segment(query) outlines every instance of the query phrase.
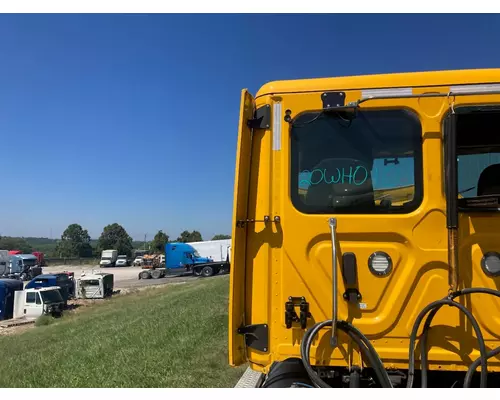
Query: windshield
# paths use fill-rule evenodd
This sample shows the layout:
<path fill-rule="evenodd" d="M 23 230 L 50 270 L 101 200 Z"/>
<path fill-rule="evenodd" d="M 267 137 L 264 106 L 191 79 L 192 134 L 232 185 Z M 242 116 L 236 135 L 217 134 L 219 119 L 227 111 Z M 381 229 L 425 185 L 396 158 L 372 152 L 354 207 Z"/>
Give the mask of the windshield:
<path fill-rule="evenodd" d="M 54 289 L 56 290 L 41 291 L 40 293 L 42 297 L 44 303 L 48 303 L 63 302 L 63 300 L 59 291 L 59 290 Z"/>
<path fill-rule="evenodd" d="M 111 260 L 111 257 L 102 257 L 102 260 Z"/>
<path fill-rule="evenodd" d="M 402 109 L 358 111 L 357 115 L 335 112 L 330 113 L 316 112 L 307 112 L 299 115 L 293 123 L 291 133 L 291 166 L 292 172 L 291 195 L 294 206 L 300 211 L 313 214 L 350 213 L 376 214 L 404 212 L 410 212 L 416 209 L 422 200 L 422 132 L 419 119 L 412 111 Z"/>
<path fill-rule="evenodd" d="M 35 259 L 27 259 L 23 260 L 23 262 L 25 267 L 35 266 L 37 264 L 37 260 Z"/>
<path fill-rule="evenodd" d="M 118 260 L 125 260 L 128 258 L 125 256 L 118 256 Z"/>

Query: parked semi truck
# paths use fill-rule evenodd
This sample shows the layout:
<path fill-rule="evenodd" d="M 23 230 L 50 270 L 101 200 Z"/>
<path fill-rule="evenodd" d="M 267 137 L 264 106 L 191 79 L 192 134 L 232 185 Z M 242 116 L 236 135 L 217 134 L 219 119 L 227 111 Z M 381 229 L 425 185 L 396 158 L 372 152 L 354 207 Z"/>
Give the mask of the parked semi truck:
<path fill-rule="evenodd" d="M 9 268 L 10 256 L 8 250 L 0 250 L 0 277 L 9 275 Z"/>
<path fill-rule="evenodd" d="M 139 273 L 139 279 L 158 279 L 170 275 L 181 275 L 187 273 L 191 273 L 195 275 L 206 277 L 218 274 L 220 272 L 229 272 L 229 262 L 226 261 L 222 262 L 221 261 L 215 262 L 213 259 L 201 256 L 193 246 L 187 243 L 167 243 L 165 246 L 165 263 L 159 263 L 160 267 L 156 267 L 145 269 Z"/>
<path fill-rule="evenodd" d="M 118 256 L 118 251 L 116 250 L 104 250 L 101 255 L 100 266 L 103 267 L 114 267 L 116 263 Z"/>
<path fill-rule="evenodd" d="M 37 262 L 40 267 L 42 267 L 46 266 L 45 258 L 45 254 L 43 252 L 35 251 L 31 253 L 37 258 Z"/>
<path fill-rule="evenodd" d="M 6 254 L 4 250 L 0 250 L 0 276 L 5 278 L 20 279 L 24 281 L 30 280 L 42 273 L 42 268 L 37 263 L 37 258 L 31 254 L 18 254 L 14 255 Z M 6 260 L 8 256 L 8 263 Z"/>
<path fill-rule="evenodd" d="M 0 321 L 13 318 L 14 310 L 14 292 L 23 290 L 23 282 L 17 279 L 0 279 Z"/>

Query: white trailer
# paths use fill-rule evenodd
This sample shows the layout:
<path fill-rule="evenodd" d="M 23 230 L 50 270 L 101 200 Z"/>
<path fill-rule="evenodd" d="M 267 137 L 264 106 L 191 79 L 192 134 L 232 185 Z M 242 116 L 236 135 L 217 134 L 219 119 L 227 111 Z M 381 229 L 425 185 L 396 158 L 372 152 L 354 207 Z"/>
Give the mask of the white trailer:
<path fill-rule="evenodd" d="M 200 257 L 207 257 L 213 259 L 214 262 L 225 262 L 230 260 L 231 239 L 225 239 L 221 240 L 207 241 L 197 242 L 193 242 L 187 243 L 198 251 Z"/>

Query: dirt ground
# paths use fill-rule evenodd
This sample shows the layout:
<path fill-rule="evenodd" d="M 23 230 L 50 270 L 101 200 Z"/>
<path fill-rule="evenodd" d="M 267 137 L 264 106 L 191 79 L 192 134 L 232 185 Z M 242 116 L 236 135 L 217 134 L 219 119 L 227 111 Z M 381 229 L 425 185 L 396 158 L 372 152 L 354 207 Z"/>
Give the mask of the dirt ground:
<path fill-rule="evenodd" d="M 112 273 L 114 276 L 114 290 L 120 290 L 141 287 L 155 285 L 161 285 L 171 283 L 176 283 L 196 279 L 200 279 L 191 275 L 187 275 L 178 277 L 168 277 L 157 279 L 139 280 L 138 276 L 142 268 L 140 267 L 123 267 L 101 268 L 97 266 L 65 266 L 43 267 L 43 273 L 46 274 L 68 271 L 73 272 L 76 279 L 81 276 L 84 271 L 87 275 L 92 273 L 92 271 L 96 272 L 100 271 L 101 272 Z"/>

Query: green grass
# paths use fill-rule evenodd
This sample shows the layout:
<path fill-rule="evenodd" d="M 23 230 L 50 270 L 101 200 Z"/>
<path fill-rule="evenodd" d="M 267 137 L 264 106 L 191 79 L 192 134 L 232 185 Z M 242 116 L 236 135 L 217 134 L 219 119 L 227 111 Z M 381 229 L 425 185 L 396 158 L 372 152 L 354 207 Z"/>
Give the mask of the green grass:
<path fill-rule="evenodd" d="M 56 320 L 52 317 L 49 315 L 41 315 L 41 316 L 37 318 L 35 322 L 35 326 L 44 326 L 53 324 Z"/>
<path fill-rule="evenodd" d="M 87 308 L 81 308 L 46 326 L 38 326 L 20 335 L 0 336 L 0 387 L 232 387 L 244 371 L 243 367 L 235 369 L 228 366 L 227 343 L 228 276 L 199 280 L 181 285 L 154 288 L 108 300 Z"/>

